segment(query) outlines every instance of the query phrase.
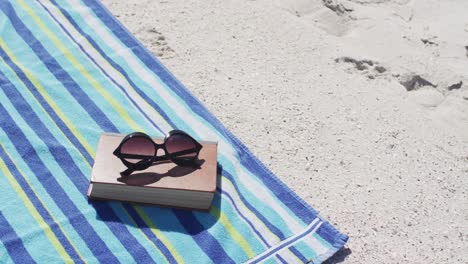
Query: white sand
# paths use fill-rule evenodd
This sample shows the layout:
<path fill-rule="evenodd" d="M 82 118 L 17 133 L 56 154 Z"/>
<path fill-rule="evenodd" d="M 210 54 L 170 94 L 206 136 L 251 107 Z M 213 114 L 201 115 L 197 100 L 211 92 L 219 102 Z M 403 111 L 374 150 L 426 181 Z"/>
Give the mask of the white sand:
<path fill-rule="evenodd" d="M 347 246 L 329 263 L 468 263 L 468 47 L 468 0 L 351 0 L 268 0 L 183 1 L 103 0 L 112 12 L 236 135 L 287 184 L 342 231 L 350 236 Z"/>

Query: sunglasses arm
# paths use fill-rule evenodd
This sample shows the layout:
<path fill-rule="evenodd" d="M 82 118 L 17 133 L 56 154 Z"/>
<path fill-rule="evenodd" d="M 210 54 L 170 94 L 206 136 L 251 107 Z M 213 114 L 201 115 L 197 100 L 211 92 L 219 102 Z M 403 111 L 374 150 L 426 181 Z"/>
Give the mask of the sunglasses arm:
<path fill-rule="evenodd" d="M 197 152 L 200 150 L 196 148 L 191 148 L 193 149 L 187 149 L 185 150 L 172 153 L 171 152 L 171 156 L 175 156 L 175 157 L 188 154 L 193 154 L 191 153 Z"/>
<path fill-rule="evenodd" d="M 120 172 L 121 176 L 126 177 L 128 176 L 135 171 L 133 168 L 127 168 L 126 170 L 121 172 L 121 174 Z"/>

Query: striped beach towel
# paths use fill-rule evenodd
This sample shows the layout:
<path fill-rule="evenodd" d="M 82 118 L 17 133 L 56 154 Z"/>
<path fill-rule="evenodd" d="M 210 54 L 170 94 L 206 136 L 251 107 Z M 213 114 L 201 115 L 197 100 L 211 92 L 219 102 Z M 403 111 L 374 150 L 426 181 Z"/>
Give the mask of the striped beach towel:
<path fill-rule="evenodd" d="M 345 244 L 348 237 L 339 232 L 277 178 L 236 138 L 156 59 L 96 0 L 0 0 L 0 252 L 0 262 L 41 263 L 81 262 L 94 263 L 290 263 L 322 262 L 331 256 Z M 102 132 L 127 133 L 140 130 L 154 136 L 160 136 L 175 128 L 181 129 L 200 139 L 218 140 L 220 173 L 212 209 L 207 213 L 114 202 L 89 202 L 86 195 L 98 139 Z"/>

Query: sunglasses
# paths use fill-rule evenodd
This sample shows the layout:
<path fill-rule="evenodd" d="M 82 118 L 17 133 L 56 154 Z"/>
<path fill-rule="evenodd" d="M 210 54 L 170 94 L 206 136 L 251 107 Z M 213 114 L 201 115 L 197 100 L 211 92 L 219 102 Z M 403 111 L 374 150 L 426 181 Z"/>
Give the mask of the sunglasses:
<path fill-rule="evenodd" d="M 195 166 L 199 153 L 203 146 L 185 132 L 180 130 L 171 130 L 164 139 L 163 144 L 158 144 L 152 140 L 149 136 L 141 132 L 135 132 L 126 136 L 115 150 L 113 154 L 119 158 L 128 169 L 120 173 L 123 176 L 127 176 L 138 170 L 144 170 L 151 166 L 154 162 L 163 161 L 171 161 L 180 166 Z M 160 156 L 156 156 L 159 149 L 163 149 L 164 155 Z"/>

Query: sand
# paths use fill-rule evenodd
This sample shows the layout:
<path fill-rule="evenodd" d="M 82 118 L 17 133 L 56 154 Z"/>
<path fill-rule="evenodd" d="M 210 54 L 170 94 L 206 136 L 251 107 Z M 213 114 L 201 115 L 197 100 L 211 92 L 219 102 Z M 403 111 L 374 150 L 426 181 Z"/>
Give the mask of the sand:
<path fill-rule="evenodd" d="M 468 263 L 468 0 L 414 0 L 269 0 L 181 1 L 103 0 L 105 5 L 241 140 L 288 185 L 350 238 L 347 246 L 327 263 Z"/>

